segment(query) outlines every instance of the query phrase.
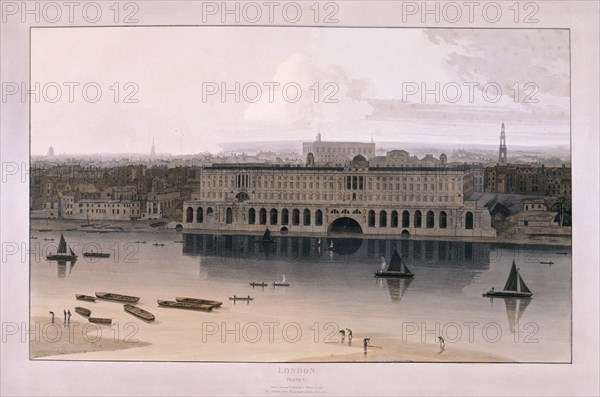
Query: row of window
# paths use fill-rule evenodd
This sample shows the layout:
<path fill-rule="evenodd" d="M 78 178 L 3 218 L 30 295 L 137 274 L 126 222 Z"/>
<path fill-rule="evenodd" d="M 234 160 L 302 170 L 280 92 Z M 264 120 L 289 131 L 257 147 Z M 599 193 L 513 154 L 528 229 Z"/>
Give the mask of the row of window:
<path fill-rule="evenodd" d="M 248 224 L 273 225 L 289 225 L 291 220 L 292 225 L 298 225 L 311 226 L 312 214 L 309 209 L 304 209 L 302 212 L 298 209 L 293 209 L 291 213 L 291 219 L 289 210 L 285 208 L 280 212 L 274 208 L 268 212 L 264 207 L 257 211 L 253 208 L 248 209 Z M 425 228 L 435 228 L 436 223 L 434 211 L 427 211 L 424 218 L 420 210 L 415 210 L 412 220 L 412 227 L 417 228 L 423 227 L 423 223 Z M 408 210 L 402 211 L 401 218 L 398 211 L 392 210 L 389 220 L 391 228 L 402 227 L 411 227 L 411 216 Z M 384 210 L 379 211 L 378 217 L 374 210 L 369 210 L 367 219 L 368 227 L 387 227 L 388 223 L 388 213 Z M 446 211 L 441 211 L 438 216 L 437 227 L 443 229 L 448 228 L 448 217 Z M 474 229 L 474 220 L 473 213 L 469 211 L 465 215 L 465 220 L 464 225 L 465 229 Z M 319 209 L 314 212 L 314 226 L 323 226 L 323 212 Z M 233 223 L 233 208 L 227 207 L 225 217 L 225 223 L 229 224 Z M 194 223 L 194 211 L 192 207 L 188 207 L 186 214 L 186 223 Z M 196 223 L 203 223 L 204 219 L 204 211 L 202 207 L 199 207 L 196 212 Z M 207 215 L 212 214 L 213 210 L 210 206 L 206 211 Z M 360 210 L 354 210 L 354 214 L 360 214 Z M 331 213 L 338 213 L 336 209 Z"/>

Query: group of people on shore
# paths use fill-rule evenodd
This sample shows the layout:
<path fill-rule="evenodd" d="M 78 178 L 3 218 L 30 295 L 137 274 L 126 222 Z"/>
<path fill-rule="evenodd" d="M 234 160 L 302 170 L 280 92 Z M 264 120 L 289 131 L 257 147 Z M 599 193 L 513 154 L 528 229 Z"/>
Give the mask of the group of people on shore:
<path fill-rule="evenodd" d="M 70 309 L 65 309 L 63 310 L 64 316 L 64 324 L 66 325 L 70 324 L 70 322 L 71 314 Z M 54 323 L 55 315 L 53 311 L 49 311 L 50 316 L 51 314 L 51 319 L 52 323 Z"/>

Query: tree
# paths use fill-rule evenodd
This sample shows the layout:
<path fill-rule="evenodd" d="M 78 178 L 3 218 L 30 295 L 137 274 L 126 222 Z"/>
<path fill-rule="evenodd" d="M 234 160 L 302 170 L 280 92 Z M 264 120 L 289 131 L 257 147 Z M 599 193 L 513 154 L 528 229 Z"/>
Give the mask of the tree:
<path fill-rule="evenodd" d="M 552 201 L 550 204 L 550 210 L 558 212 L 554 220 L 556 222 L 561 226 L 571 226 L 572 219 L 571 202 L 570 198 L 564 196 L 560 196 Z"/>

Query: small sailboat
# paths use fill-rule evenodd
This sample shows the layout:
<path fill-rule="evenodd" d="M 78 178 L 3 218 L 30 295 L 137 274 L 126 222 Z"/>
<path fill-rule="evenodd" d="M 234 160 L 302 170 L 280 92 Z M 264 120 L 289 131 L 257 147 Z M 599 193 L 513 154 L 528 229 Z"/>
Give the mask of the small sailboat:
<path fill-rule="evenodd" d="M 389 265 L 386 270 L 381 269 L 381 270 L 375 272 L 375 277 L 390 277 L 411 278 L 415 276 L 406 265 L 398 253 L 396 249 L 394 249 Z"/>
<path fill-rule="evenodd" d="M 49 260 L 75 261 L 77 260 L 77 256 L 70 247 L 68 247 L 63 234 L 61 234 L 59 245 L 56 254 L 51 254 L 47 256 L 48 261 Z M 66 252 L 68 248 L 68 253 Z"/>
<path fill-rule="evenodd" d="M 290 286 L 290 284 L 286 282 L 286 279 L 284 274 L 281 281 L 276 281 L 271 284 L 275 287 L 278 286 L 286 286 L 284 287 Z"/>
<path fill-rule="evenodd" d="M 271 234 L 269 228 L 267 227 L 261 239 L 255 241 L 255 243 L 269 244 L 273 244 L 276 242 L 275 241 L 271 236 Z"/>
<path fill-rule="evenodd" d="M 532 293 L 527 286 L 522 278 L 516 265 L 514 260 L 506 283 L 502 291 L 495 291 L 493 287 L 490 291 L 482 295 L 485 297 L 507 297 L 528 298 L 532 296 Z"/>

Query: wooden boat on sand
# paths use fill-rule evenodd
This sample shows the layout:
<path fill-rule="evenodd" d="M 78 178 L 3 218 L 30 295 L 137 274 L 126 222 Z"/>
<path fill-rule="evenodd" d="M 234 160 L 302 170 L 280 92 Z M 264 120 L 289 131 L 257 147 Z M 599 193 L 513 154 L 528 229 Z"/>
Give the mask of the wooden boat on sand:
<path fill-rule="evenodd" d="M 90 323 L 105 324 L 110 324 L 112 323 L 112 319 L 106 318 L 99 318 L 89 317 L 88 320 Z"/>
<path fill-rule="evenodd" d="M 97 292 L 96 291 L 95 296 L 101 299 L 129 303 L 135 303 L 139 301 L 140 299 L 139 297 L 123 295 L 114 293 L 104 292 Z"/>
<path fill-rule="evenodd" d="M 83 316 L 88 317 L 91 315 L 91 310 L 88 309 L 83 307 L 75 307 L 75 312 Z"/>
<path fill-rule="evenodd" d="M 155 316 L 151 313 L 145 310 L 133 305 L 129 304 L 125 304 L 124 306 L 124 310 L 129 313 L 143 320 L 148 321 L 153 321 L 155 320 Z"/>
<path fill-rule="evenodd" d="M 84 301 L 95 302 L 96 300 L 97 299 L 93 296 L 86 295 L 82 294 L 77 294 L 75 295 L 77 300 L 82 300 Z"/>
<path fill-rule="evenodd" d="M 202 311 L 206 311 L 210 312 L 214 308 L 211 305 L 199 304 L 181 302 L 173 301 L 162 300 L 158 299 L 157 302 L 159 306 L 164 307 L 192 310 Z"/>
<path fill-rule="evenodd" d="M 214 307 L 212 308 L 217 308 L 222 306 L 223 302 L 219 301 L 204 299 L 200 298 L 180 297 L 176 297 L 176 302 L 188 303 L 206 305 L 210 305 Z"/>

